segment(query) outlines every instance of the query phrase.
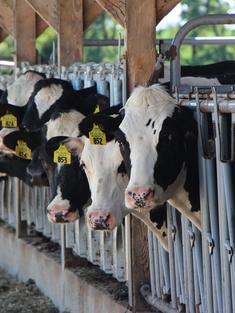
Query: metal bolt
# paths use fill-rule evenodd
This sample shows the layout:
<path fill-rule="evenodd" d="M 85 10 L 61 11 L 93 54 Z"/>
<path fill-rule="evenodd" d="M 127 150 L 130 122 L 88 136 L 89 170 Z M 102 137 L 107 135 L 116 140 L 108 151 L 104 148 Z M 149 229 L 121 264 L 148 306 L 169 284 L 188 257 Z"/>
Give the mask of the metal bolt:
<path fill-rule="evenodd" d="M 188 228 L 188 232 L 190 239 L 189 237 L 190 241 L 191 248 L 193 248 L 195 243 L 195 234 L 192 230 L 191 227 L 189 230 Z"/>
<path fill-rule="evenodd" d="M 207 238 L 208 244 L 209 254 L 212 255 L 213 254 L 213 250 L 215 245 L 214 244 L 214 240 L 212 238 L 211 234 L 208 234 Z"/>
<path fill-rule="evenodd" d="M 175 241 L 176 233 L 176 228 L 173 224 L 171 227 L 171 236 L 173 241 Z"/>
<path fill-rule="evenodd" d="M 229 241 L 227 241 L 229 240 L 225 241 L 224 245 L 227 252 L 229 264 L 230 262 L 231 264 L 233 255 L 233 250 L 232 246 L 231 246 Z"/>

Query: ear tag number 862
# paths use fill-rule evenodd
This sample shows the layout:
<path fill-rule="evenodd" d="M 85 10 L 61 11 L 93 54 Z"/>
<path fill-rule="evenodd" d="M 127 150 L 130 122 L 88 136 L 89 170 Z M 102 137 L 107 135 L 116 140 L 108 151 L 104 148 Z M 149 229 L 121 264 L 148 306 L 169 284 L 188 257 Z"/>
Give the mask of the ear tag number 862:
<path fill-rule="evenodd" d="M 17 126 L 17 120 L 16 116 L 15 116 L 12 114 L 6 114 L 4 115 L 0 118 L 2 125 L 3 128 L 16 128 Z"/>
<path fill-rule="evenodd" d="M 53 159 L 54 163 L 61 164 L 71 164 L 71 154 L 68 150 L 66 146 L 64 144 L 60 144 L 59 148 L 58 149 L 54 151 L 54 157 Z"/>
<path fill-rule="evenodd" d="M 17 143 L 16 150 L 15 148 L 16 155 L 23 159 L 27 159 L 30 160 L 32 159 L 31 150 L 27 145 L 27 143 L 21 140 L 18 140 Z"/>
<path fill-rule="evenodd" d="M 89 132 L 89 136 L 90 144 L 99 145 L 105 145 L 107 143 L 106 138 L 106 137 L 105 133 L 101 130 L 99 126 L 95 124 L 93 124 L 93 129 Z"/>

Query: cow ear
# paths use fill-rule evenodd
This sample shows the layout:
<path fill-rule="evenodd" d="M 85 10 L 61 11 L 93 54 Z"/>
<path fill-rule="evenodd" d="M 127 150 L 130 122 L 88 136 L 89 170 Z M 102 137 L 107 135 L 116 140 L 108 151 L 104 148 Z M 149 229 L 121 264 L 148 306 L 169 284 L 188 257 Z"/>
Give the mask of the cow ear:
<path fill-rule="evenodd" d="M 21 130 L 17 130 L 19 131 L 14 131 L 5 136 L 4 135 L 3 141 L 4 145 L 10 149 L 14 151 L 15 151 L 17 145 L 19 140 L 25 142 L 30 149 L 33 150 L 41 144 L 41 133 L 39 132 L 28 132 Z"/>
<path fill-rule="evenodd" d="M 54 159 L 54 155 L 55 151 L 57 151 L 61 145 L 65 145 L 67 149 L 72 155 L 76 156 L 80 156 L 84 146 L 83 140 L 80 138 L 74 137 L 58 136 L 50 139 L 46 144 L 45 149 L 47 154 L 51 161 L 55 160 Z"/>
<path fill-rule="evenodd" d="M 99 114 L 94 114 L 90 115 L 82 120 L 79 125 L 79 129 L 82 134 L 89 138 L 89 134 L 92 129 L 93 129 L 94 125 L 98 125 L 101 130 L 105 133 L 107 142 L 108 141 L 110 141 L 114 139 L 114 135 L 118 128 L 122 120 L 122 116 L 119 114 L 116 116 L 111 116 L 105 115 L 101 113 L 97 113 Z"/>

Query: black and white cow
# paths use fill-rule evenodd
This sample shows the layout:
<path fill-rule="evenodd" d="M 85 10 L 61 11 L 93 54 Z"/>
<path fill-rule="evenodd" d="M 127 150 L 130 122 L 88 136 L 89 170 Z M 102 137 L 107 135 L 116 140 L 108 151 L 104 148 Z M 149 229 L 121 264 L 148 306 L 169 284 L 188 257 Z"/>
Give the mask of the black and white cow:
<path fill-rule="evenodd" d="M 33 91 L 35 84 L 39 81 L 45 79 L 45 74 L 30 70 L 19 76 L 2 94 L 0 100 L 0 117 L 4 116 L 5 114 L 10 113 L 14 115 L 17 119 L 17 127 L 20 127 L 23 117 L 25 113 L 28 101 Z M 2 128 L 2 122 L 0 118 L 0 124 Z"/>
<path fill-rule="evenodd" d="M 116 117 L 107 117 L 101 114 L 94 115 L 90 124 L 95 123 L 101 126 L 108 139 L 114 137 L 121 143 L 121 149 L 126 165 L 130 172 L 130 179 L 125 192 L 125 204 L 128 209 L 140 211 L 148 210 L 167 201 L 187 217 L 201 230 L 200 214 L 197 142 L 197 124 L 190 109 L 185 107 L 179 107 L 174 99 L 159 85 L 154 85 L 149 87 L 137 87 L 133 92 L 120 114 Z"/>
<path fill-rule="evenodd" d="M 70 82 L 59 79 L 52 78 L 37 82 L 35 85 L 34 91 L 30 98 L 28 102 L 27 110 L 22 123 L 25 128 L 32 131 L 40 128 L 47 122 L 48 122 L 52 114 L 58 113 L 67 112 L 73 109 L 85 115 L 89 114 L 95 111 L 96 106 L 99 104 L 100 108 L 107 107 L 107 97 L 97 94 L 97 90 L 96 86 L 91 87 L 75 91 L 72 86 Z"/>
<path fill-rule="evenodd" d="M 124 217 L 129 211 L 125 208 L 124 193 L 129 179 L 125 167 L 119 144 L 112 136 L 107 136 L 107 144 L 103 145 L 91 145 L 87 135 L 93 126 L 92 119 L 96 114 L 93 114 L 82 121 L 79 126 L 80 130 L 85 136 L 81 137 L 64 139 L 60 138 L 53 138 L 54 142 L 63 142 L 74 155 L 78 156 L 81 166 L 83 167 L 87 177 L 91 194 L 91 204 L 88 208 L 86 216 L 88 225 L 92 230 L 111 230 L 122 223 Z M 157 211 L 153 210 L 150 216 L 136 211 L 136 215 L 144 221 L 157 235 L 166 250 L 167 248 L 166 211 L 164 207 Z M 112 116 L 120 110 L 121 106 L 117 106 L 103 111 L 101 115 Z M 51 146 L 50 140 L 47 147 Z"/>
<path fill-rule="evenodd" d="M 49 92 L 54 90 L 55 85 L 60 88 L 67 88 L 71 91 L 69 83 L 59 80 L 50 80 L 45 80 L 41 86 L 40 92 L 44 97 L 42 102 L 34 100 L 31 96 L 31 119 L 38 125 L 42 125 L 45 120 L 49 120 L 39 133 L 41 138 L 40 147 L 33 151 L 33 159 L 27 170 L 33 177 L 35 172 L 38 172 L 38 167 L 33 166 L 34 157 L 35 153 L 42 163 L 45 170 L 48 176 L 53 194 L 53 199 L 48 206 L 48 219 L 52 222 L 71 222 L 75 220 L 83 214 L 83 207 L 90 197 L 90 193 L 86 177 L 78 162 L 77 158 L 72 157 L 71 164 L 67 165 L 57 165 L 53 163 L 53 151 L 50 159 L 45 152 L 45 145 L 47 141 L 55 136 L 79 136 L 78 124 L 85 117 L 79 110 L 86 114 L 91 113 L 99 106 L 100 111 L 101 109 L 109 106 L 109 100 L 107 97 L 97 94 L 95 87 L 83 89 L 74 94 L 74 91 L 71 92 L 71 97 L 65 97 L 67 91 L 63 91 L 63 97 L 58 98 L 59 102 L 52 104 L 52 99 Z M 11 135 L 11 140 L 14 146 L 21 132 L 16 132 L 14 141 Z M 40 110 L 41 106 L 49 108 L 42 114 L 37 114 Z M 29 142 L 32 139 L 33 133 L 28 133 Z M 33 124 L 27 124 L 27 128 L 31 129 Z M 36 113 L 34 115 L 35 103 L 37 102 Z M 49 93 L 48 98 L 44 95 Z M 72 102 L 74 96 L 76 101 Z M 39 86 L 37 86 L 36 90 L 39 90 Z M 24 136 L 24 141 L 28 141 Z M 56 145 L 52 148 L 57 149 Z"/>

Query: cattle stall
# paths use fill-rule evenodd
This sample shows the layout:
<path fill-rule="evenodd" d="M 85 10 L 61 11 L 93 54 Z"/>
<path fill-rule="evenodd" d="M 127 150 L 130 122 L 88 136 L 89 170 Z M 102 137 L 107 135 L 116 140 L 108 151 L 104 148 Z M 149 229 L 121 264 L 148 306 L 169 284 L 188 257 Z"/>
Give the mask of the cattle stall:
<path fill-rule="evenodd" d="M 141 287 L 140 292 L 147 302 L 163 312 L 219 312 L 230 313 L 235 312 L 235 263 L 233 254 L 235 237 L 234 222 L 234 198 L 233 194 L 235 182 L 234 171 L 234 136 L 233 132 L 235 91 L 234 86 L 208 87 L 191 87 L 179 86 L 179 70 L 175 64 L 176 58 L 172 63 L 174 95 L 181 105 L 193 108 L 199 125 L 200 196 L 202 211 L 202 233 L 175 209 L 168 205 L 167 210 L 168 232 L 168 252 L 162 247 L 153 233 L 148 229 L 148 241 L 150 272 L 150 283 Z M 16 179 L 9 179 L 1 182 L 0 188 L 1 196 L 1 219 L 16 229 L 17 236 L 21 237 L 25 230 L 25 225 L 30 226 L 34 225 L 35 230 L 61 245 L 61 261 L 66 268 L 67 249 L 72 249 L 74 254 L 83 257 L 120 281 L 127 281 L 129 286 L 130 305 L 132 305 L 131 290 L 130 251 L 130 217 L 126 217 L 126 224 L 119 227 L 111 233 L 88 231 L 83 218 L 70 225 L 56 225 L 48 222 L 45 209 L 50 199 L 50 190 L 46 187 L 30 187 L 20 182 Z M 99 92 L 110 97 L 111 105 L 126 102 L 126 91 L 125 64 L 86 64 L 78 63 L 66 68 L 62 68 L 60 74 L 56 67 L 38 65 L 31 67 L 26 63 L 18 70 L 18 74 L 32 68 L 45 73 L 49 77 L 60 77 L 72 82 L 74 89 L 79 89 L 96 84 Z M 215 23 L 234 23 L 234 17 L 228 20 L 224 16 L 214 20 Z M 179 48 L 185 32 L 180 39 L 174 39 L 173 44 Z M 189 22 L 187 32 L 193 27 Z"/>

